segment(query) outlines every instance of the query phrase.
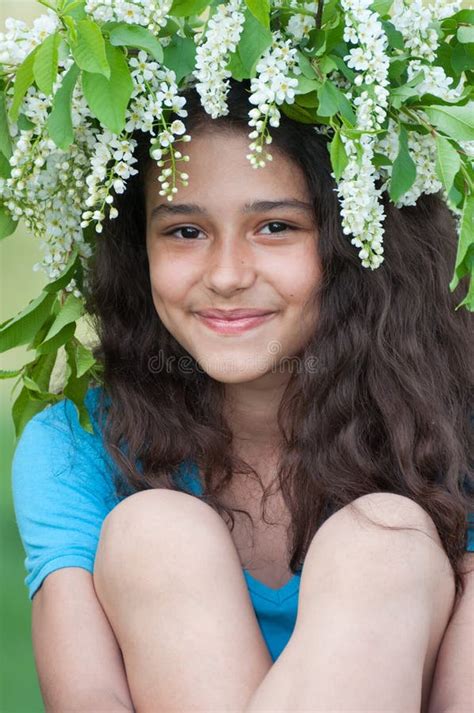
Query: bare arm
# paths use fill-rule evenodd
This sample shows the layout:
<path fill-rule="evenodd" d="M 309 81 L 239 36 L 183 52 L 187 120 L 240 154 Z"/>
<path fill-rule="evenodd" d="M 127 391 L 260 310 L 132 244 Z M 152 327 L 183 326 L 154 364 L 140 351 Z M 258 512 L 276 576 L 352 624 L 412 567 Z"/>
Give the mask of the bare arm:
<path fill-rule="evenodd" d="M 121 652 L 109 623 L 95 593 L 92 575 L 83 568 L 70 567 L 57 570 L 46 577 L 41 587 L 33 597 L 32 606 L 32 635 L 35 660 L 41 690 L 47 713 L 89 713 L 96 711 L 111 713 L 122 713 L 134 710 L 126 678 Z"/>
<path fill-rule="evenodd" d="M 463 565 L 463 571 L 470 571 L 465 577 L 465 589 L 447 628 L 439 651 L 430 700 L 429 713 L 471 713 L 474 709 L 474 577 L 474 553 L 468 553 L 464 556 Z"/>

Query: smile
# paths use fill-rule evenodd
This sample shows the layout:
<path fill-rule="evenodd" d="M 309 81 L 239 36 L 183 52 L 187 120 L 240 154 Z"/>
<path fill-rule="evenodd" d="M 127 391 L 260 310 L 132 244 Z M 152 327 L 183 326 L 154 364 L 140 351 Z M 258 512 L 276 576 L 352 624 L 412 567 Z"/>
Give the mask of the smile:
<path fill-rule="evenodd" d="M 258 326 L 275 316 L 275 312 L 254 317 L 230 320 L 205 317 L 199 314 L 195 314 L 205 325 L 214 331 L 221 334 L 238 334 Z"/>

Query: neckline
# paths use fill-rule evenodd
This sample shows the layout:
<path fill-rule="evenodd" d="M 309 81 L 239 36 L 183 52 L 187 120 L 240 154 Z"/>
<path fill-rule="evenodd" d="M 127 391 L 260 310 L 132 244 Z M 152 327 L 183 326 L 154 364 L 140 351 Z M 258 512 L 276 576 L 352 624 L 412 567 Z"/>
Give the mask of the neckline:
<path fill-rule="evenodd" d="M 282 603 L 294 595 L 298 590 L 301 576 L 301 572 L 293 575 L 282 587 L 276 588 L 270 587 L 254 577 L 247 569 L 242 569 L 249 589 L 256 594 L 274 603 Z"/>
<path fill-rule="evenodd" d="M 298 591 L 301 575 L 301 570 L 295 574 L 280 588 L 274 588 L 270 587 L 254 577 L 250 573 L 247 569 L 242 569 L 243 573 L 249 589 L 254 593 L 267 600 L 273 603 L 282 603 L 294 595 Z M 194 461 L 187 461 L 179 470 L 181 479 L 194 495 L 201 497 L 203 493 L 203 487 L 198 467 Z"/>

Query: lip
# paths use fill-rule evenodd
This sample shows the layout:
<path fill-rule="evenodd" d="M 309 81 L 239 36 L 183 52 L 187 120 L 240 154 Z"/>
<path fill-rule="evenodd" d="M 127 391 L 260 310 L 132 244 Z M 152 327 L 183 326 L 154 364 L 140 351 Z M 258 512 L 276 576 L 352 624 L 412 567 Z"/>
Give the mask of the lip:
<path fill-rule="evenodd" d="M 228 310 L 214 309 L 202 310 L 197 313 L 201 316 L 212 319 L 227 320 L 233 320 L 247 318 L 252 318 L 272 313 L 271 310 L 244 308 L 238 309 L 226 309 Z"/>
<path fill-rule="evenodd" d="M 196 313 L 196 316 L 208 327 L 214 331 L 221 334 L 227 334 L 231 335 L 235 334 L 239 334 L 248 330 L 256 327 L 264 323 L 273 317 L 277 312 L 272 312 L 250 317 L 238 319 L 221 319 L 205 317 L 200 313 Z"/>

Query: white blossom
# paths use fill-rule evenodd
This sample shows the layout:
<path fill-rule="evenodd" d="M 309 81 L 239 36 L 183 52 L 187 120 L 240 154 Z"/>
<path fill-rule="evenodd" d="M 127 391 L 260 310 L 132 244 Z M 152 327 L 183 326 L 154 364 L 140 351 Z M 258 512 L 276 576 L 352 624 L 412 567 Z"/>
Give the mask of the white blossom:
<path fill-rule="evenodd" d="M 308 2 L 302 3 L 297 0 L 291 0 L 290 5 L 296 12 L 289 19 L 286 29 L 287 34 L 291 36 L 296 40 L 300 40 L 307 36 L 316 26 L 316 16 L 318 8 L 318 2 Z M 304 14 L 296 10 L 302 9 L 312 14 Z"/>
<path fill-rule="evenodd" d="M 430 134 L 421 134 L 411 129 L 408 133 L 408 148 L 410 155 L 416 166 L 416 178 L 410 189 L 395 203 L 396 207 L 415 205 L 421 194 L 428 194 L 440 192 L 444 188 L 437 175 L 436 166 L 437 149 L 435 138 Z M 386 136 L 377 140 L 376 150 L 386 156 L 393 162 L 397 157 L 399 150 L 399 142 L 396 122 L 390 119 Z M 387 177 L 387 184 L 391 175 L 391 167 L 385 167 L 381 174 Z"/>
<path fill-rule="evenodd" d="M 124 22 L 143 26 L 153 32 L 159 32 L 161 28 L 165 26 L 173 1 L 167 0 L 87 0 L 85 6 L 85 10 L 87 14 L 92 16 L 94 20 L 100 23 L 109 22 Z"/>
<path fill-rule="evenodd" d="M 0 64 L 16 66 L 22 63 L 27 56 L 33 49 L 44 41 L 46 37 L 53 33 L 58 29 L 60 22 L 56 13 L 49 9 L 46 13 L 37 18 L 33 22 L 33 26 L 29 27 L 25 22 L 12 18 L 7 18 L 5 21 L 6 32 L 0 32 Z"/>
<path fill-rule="evenodd" d="M 380 199 L 382 189 L 376 185 L 378 173 L 373 164 L 376 141 L 375 132 L 381 129 L 387 114 L 389 92 L 387 88 L 389 64 L 387 53 L 388 41 L 378 14 L 371 9 L 372 0 L 341 0 L 345 20 L 344 37 L 346 42 L 355 45 L 344 58 L 348 66 L 358 72 L 353 84 L 345 94 L 356 109 L 356 129 L 362 132 L 358 142 L 360 149 L 358 153 L 355 141 L 340 133 L 349 160 L 338 183 L 337 190 L 340 203 L 343 230 L 345 234 L 352 235 L 351 243 L 360 248 L 359 255 L 363 266 L 375 269 L 383 262 L 383 222 L 385 215 Z"/>
<path fill-rule="evenodd" d="M 228 111 L 226 100 L 229 88 L 229 78 L 232 74 L 227 68 L 230 54 L 236 50 L 241 34 L 245 18 L 241 0 L 231 0 L 226 4 L 219 4 L 216 11 L 209 21 L 204 43 L 198 45 L 196 51 L 196 67 L 193 74 L 197 81 L 196 89 L 201 98 L 201 102 L 205 110 L 212 118 L 227 115 Z"/>
<path fill-rule="evenodd" d="M 249 134 L 249 138 L 253 139 L 249 147 L 251 152 L 247 156 L 253 168 L 262 167 L 272 158 L 270 153 L 264 151 L 264 144 L 271 144 L 272 138 L 267 126 L 278 127 L 280 123 L 280 112 L 277 106 L 285 102 L 289 104 L 293 103 L 298 80 L 289 74 L 299 74 L 301 70 L 297 65 L 296 50 L 290 39 L 284 40 L 282 33 L 278 31 L 273 34 L 273 42 L 265 51 L 256 66 L 257 76 L 251 80 L 251 93 L 249 99 L 249 103 L 257 106 L 249 111 L 249 126 L 253 129 Z"/>
<path fill-rule="evenodd" d="M 395 27 L 403 36 L 405 48 L 414 55 L 408 63 L 407 73 L 409 82 L 421 73 L 421 79 L 417 87 L 417 94 L 431 93 L 447 101 L 456 101 L 462 93 L 464 88 L 464 78 L 462 78 L 456 87 L 452 87 L 453 79 L 447 76 L 443 68 L 435 65 L 437 51 L 439 44 L 439 22 L 461 9 L 461 3 L 444 0 L 437 0 L 429 5 L 421 0 L 393 0 L 391 21 Z"/>

